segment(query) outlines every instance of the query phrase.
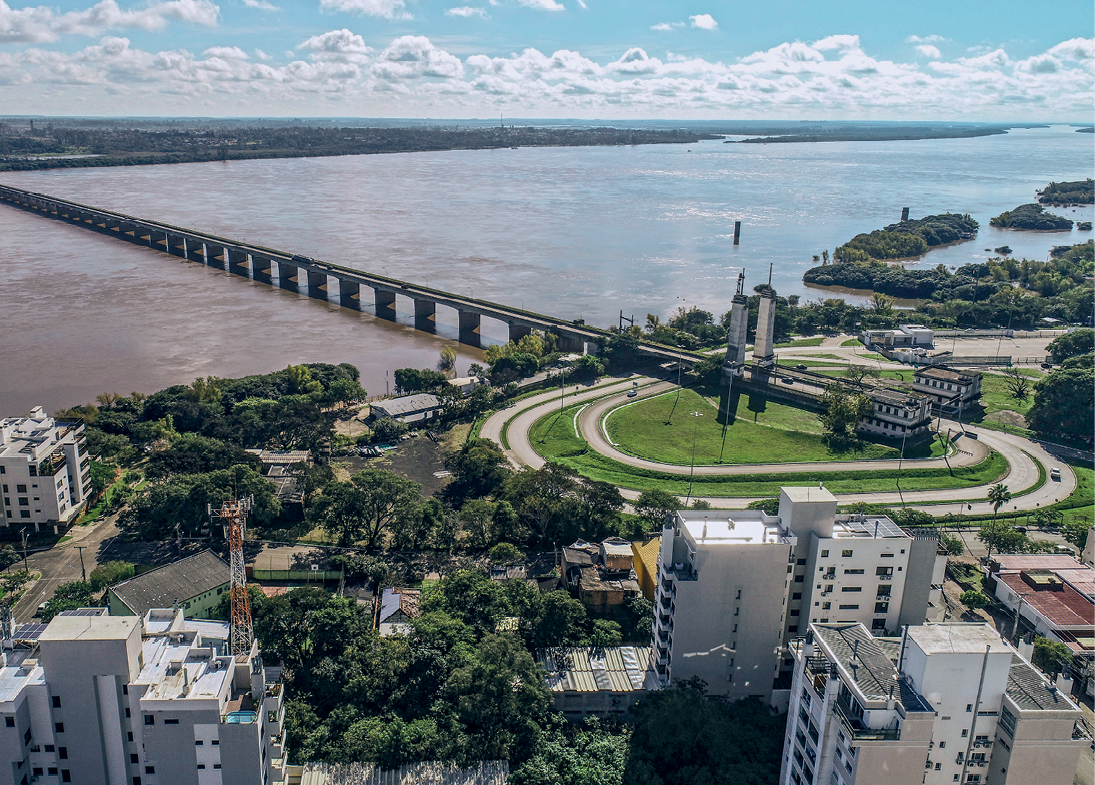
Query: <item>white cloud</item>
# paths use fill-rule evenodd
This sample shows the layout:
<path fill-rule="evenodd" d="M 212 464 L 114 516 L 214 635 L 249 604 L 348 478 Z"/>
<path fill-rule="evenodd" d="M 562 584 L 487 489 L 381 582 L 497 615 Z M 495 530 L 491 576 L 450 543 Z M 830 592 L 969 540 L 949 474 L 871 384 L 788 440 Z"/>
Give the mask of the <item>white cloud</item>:
<path fill-rule="evenodd" d="M 480 7 L 463 6 L 448 9 L 445 13 L 446 16 L 450 16 L 468 18 L 475 16 L 485 19 L 489 19 L 489 16 L 484 8 Z"/>
<path fill-rule="evenodd" d="M 514 0 L 518 5 L 535 10 L 560 11 L 565 10 L 565 6 L 554 0 Z M 492 5 L 498 4 L 498 0 L 491 0 Z"/>
<path fill-rule="evenodd" d="M 651 26 L 650 29 L 654 31 L 671 31 L 683 27 L 685 23 L 681 22 L 666 23 L 662 22 Z"/>
<path fill-rule="evenodd" d="M 323 10 L 356 13 L 389 19 L 410 17 L 405 11 L 405 0 L 320 0 L 320 5 Z"/>
<path fill-rule="evenodd" d="M 466 116 L 519 111 L 544 116 L 725 117 L 740 113 L 760 117 L 850 116 L 881 119 L 1074 120 L 1088 116 L 1095 85 L 1095 41 L 1075 38 L 1019 61 L 1002 49 L 924 64 L 873 58 L 855 36 L 831 36 L 812 43 L 791 40 L 727 63 L 668 53 L 658 57 L 639 47 L 630 47 L 616 58 L 592 59 L 572 49 L 545 53 L 532 48 L 502 57 L 474 55 L 461 59 L 422 36 L 402 36 L 374 49 L 350 29 L 337 29 L 306 39 L 282 59 L 255 51 L 251 58 L 234 46 L 213 46 L 199 56 L 181 49 L 145 52 L 123 37 L 109 36 L 77 52 L 55 51 L 31 45 L 21 51 L 0 51 L 0 77 L 6 111 L 22 113 L 59 113 L 72 106 L 96 106 L 129 113 L 189 110 L 196 114 L 225 113 L 225 107 L 247 107 L 256 113 L 360 114 Z M 53 17 L 37 22 L 49 32 Z"/>
<path fill-rule="evenodd" d="M 713 30 L 717 28 L 718 24 L 716 20 L 709 14 L 700 14 L 696 15 L 688 16 L 692 27 L 707 30 Z"/>
<path fill-rule="evenodd" d="M 87 9 L 59 14 L 46 6 L 12 9 L 4 0 L 0 0 L 0 43 L 39 43 L 56 41 L 61 35 L 97 36 L 109 30 L 129 27 L 146 30 L 158 30 L 166 27 L 169 21 L 179 21 L 208 26 L 216 26 L 220 8 L 207 0 L 171 0 L 156 2 L 135 10 L 122 9 L 115 0 L 104 0 Z"/>
<path fill-rule="evenodd" d="M 928 58 L 937 59 L 941 58 L 941 52 L 936 46 L 928 44 L 922 44 L 915 47 L 919 53 Z"/>
<path fill-rule="evenodd" d="M 228 60 L 249 60 L 249 54 L 237 47 L 233 46 L 231 47 L 212 47 L 206 50 L 202 53 L 207 57 Z"/>
<path fill-rule="evenodd" d="M 262 50 L 256 48 L 254 51 L 257 58 L 263 61 L 268 61 L 274 58 Z"/>
<path fill-rule="evenodd" d="M 279 10 L 279 7 L 265 0 L 243 0 L 245 6 L 255 9 L 265 11 L 274 11 Z"/>
<path fill-rule="evenodd" d="M 911 35 L 906 38 L 906 43 L 921 44 L 931 44 L 943 42 L 947 40 L 945 37 L 935 34 L 934 34 L 923 37 L 915 35 Z"/>

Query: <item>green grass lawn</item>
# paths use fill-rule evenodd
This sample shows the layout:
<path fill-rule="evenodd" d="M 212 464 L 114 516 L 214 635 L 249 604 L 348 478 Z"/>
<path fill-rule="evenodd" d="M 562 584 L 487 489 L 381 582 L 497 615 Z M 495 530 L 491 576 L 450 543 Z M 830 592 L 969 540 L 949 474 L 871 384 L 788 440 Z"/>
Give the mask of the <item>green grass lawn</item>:
<path fill-rule="evenodd" d="M 834 453 L 822 442 L 822 429 L 815 413 L 744 394 L 731 396 L 730 408 L 736 415 L 725 429 L 720 422 L 723 418 L 710 400 L 690 389 L 683 389 L 680 394 L 670 393 L 619 408 L 608 415 L 606 428 L 610 437 L 624 452 L 651 460 L 686 466 L 691 462 L 695 435 L 695 464 L 700 465 L 898 458 L 900 452 L 892 447 L 868 442 L 858 451 Z M 692 417 L 693 412 L 702 413 L 701 417 Z"/>
<path fill-rule="evenodd" d="M 801 364 L 808 368 L 821 367 L 832 367 L 835 363 L 831 361 L 821 360 L 809 360 L 796 358 L 787 358 L 782 362 L 777 363 L 779 367 L 784 368 L 792 369 Z"/>
<path fill-rule="evenodd" d="M 575 435 L 573 423 L 575 414 L 584 403 L 542 417 L 530 430 L 530 439 L 537 452 L 546 459 L 566 465 L 588 478 L 635 490 L 659 488 L 682 497 L 688 492 L 689 481 L 687 476 L 634 468 L 590 451 L 585 440 Z M 729 497 L 774 497 L 781 486 L 814 485 L 823 480 L 826 487 L 837 493 L 898 491 L 898 473 L 893 470 L 866 472 L 840 471 L 801 472 L 786 474 L 759 474 L 715 477 L 698 475 L 693 479 L 692 496 Z M 1007 472 L 1007 461 L 993 452 L 989 459 L 976 466 L 954 470 L 953 474 L 944 469 L 904 469 L 900 476 L 900 488 L 905 491 L 971 487 L 996 481 Z"/>
<path fill-rule="evenodd" d="M 829 353 L 809 353 L 801 355 L 804 357 L 817 358 L 835 360 L 844 363 L 848 361 L 847 358 Z M 785 361 L 783 364 L 797 364 L 797 358 L 792 358 Z"/>
<path fill-rule="evenodd" d="M 785 348 L 798 347 L 819 346 L 823 341 L 825 336 L 814 336 L 816 337 L 796 339 L 787 342 L 777 343 L 773 344 L 775 348 Z"/>
<path fill-rule="evenodd" d="M 986 414 L 990 414 L 1001 411 L 1012 411 L 1024 415 L 1028 412 L 1033 401 L 1033 382 L 1031 386 L 1030 397 L 1021 402 L 1012 396 L 1007 386 L 1005 377 L 986 373 L 982 378 L 982 391 L 981 402 Z"/>
<path fill-rule="evenodd" d="M 849 347 L 859 345 L 863 345 L 861 341 L 857 338 L 852 338 L 844 341 L 839 345 L 842 347 Z"/>

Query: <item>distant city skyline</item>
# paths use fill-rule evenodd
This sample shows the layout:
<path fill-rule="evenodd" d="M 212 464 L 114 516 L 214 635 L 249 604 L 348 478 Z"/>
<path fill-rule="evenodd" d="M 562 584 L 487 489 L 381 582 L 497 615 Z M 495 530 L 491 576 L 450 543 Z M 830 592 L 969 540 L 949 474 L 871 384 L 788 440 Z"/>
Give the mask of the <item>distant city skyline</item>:
<path fill-rule="evenodd" d="M 1089 1 L 1065 0 L 1043 10 L 1019 2 L 811 3 L 790 1 L 746 4 L 625 2 L 621 0 L 231 0 L 100 0 L 62 0 L 55 6 L 0 2 L 0 105 L 7 114 L 94 115 L 472 117 L 573 118 L 977 120 L 1019 122 L 1091 122 L 1095 77 L 1095 13 Z"/>

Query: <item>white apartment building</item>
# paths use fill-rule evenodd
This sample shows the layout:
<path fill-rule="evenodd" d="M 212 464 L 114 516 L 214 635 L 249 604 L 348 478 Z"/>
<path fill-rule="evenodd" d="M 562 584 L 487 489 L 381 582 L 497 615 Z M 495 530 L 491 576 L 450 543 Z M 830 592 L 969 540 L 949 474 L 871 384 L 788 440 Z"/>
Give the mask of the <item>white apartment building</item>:
<path fill-rule="evenodd" d="M 885 516 L 837 515 L 837 497 L 822 487 L 782 487 L 778 514 L 772 517 L 760 511 L 680 510 L 663 532 L 659 555 L 651 658 L 663 684 L 700 677 L 711 692 L 736 698 L 756 696 L 781 708 L 787 707 L 793 661 L 786 651 L 786 642 L 802 635 L 810 622 L 861 622 L 877 636 L 938 616 L 946 556 L 939 551 L 937 536 L 910 536 Z"/>
<path fill-rule="evenodd" d="M 952 403 L 956 408 L 959 402 L 966 403 L 975 402 L 981 395 L 983 373 L 972 371 L 958 371 L 941 366 L 930 366 L 918 369 L 914 374 L 913 385 L 916 391 L 928 396 L 935 402 L 941 404 Z"/>
<path fill-rule="evenodd" d="M 917 392 L 907 393 L 895 390 L 875 388 L 869 392 L 873 407 L 872 414 L 858 422 L 857 431 L 912 443 L 929 438 L 931 434 L 931 398 Z"/>
<path fill-rule="evenodd" d="M 79 512 L 90 491 L 90 464 L 82 423 L 58 421 L 44 413 L 42 407 L 35 407 L 28 417 L 0 419 L 0 488 L 3 500 L 3 512 L 0 521 L 5 528 L 13 523 L 41 525 L 67 522 Z"/>
<path fill-rule="evenodd" d="M 989 625 L 958 623 L 908 627 L 903 638 L 875 638 L 863 624 L 811 624 L 807 635 L 790 646 L 795 664 L 780 780 L 781 785 L 876 785 L 941 785 L 952 783 L 967 785 L 1072 785 L 1082 746 L 1091 742 L 1077 724 L 1082 715 L 1078 707 L 1030 666 Z"/>
<path fill-rule="evenodd" d="M 770 702 L 774 681 L 778 675 L 783 632 L 783 617 L 790 577 L 794 535 L 775 517 L 758 510 L 680 510 L 662 533 L 654 607 L 652 664 L 663 686 L 697 677 L 705 681 L 710 693 L 735 698 L 755 697 Z"/>
<path fill-rule="evenodd" d="M 256 645 L 248 656 L 233 657 L 225 650 L 230 628 L 227 623 L 187 620 L 181 611 L 151 610 L 144 616 L 112 617 L 102 608 L 65 612 L 46 625 L 26 626 L 15 633 L 16 639 L 36 641 L 32 647 L 4 651 L 0 673 L 0 785 L 71 783 L 100 785 L 265 785 L 284 781 L 283 710 L 280 684 L 267 682 Z"/>

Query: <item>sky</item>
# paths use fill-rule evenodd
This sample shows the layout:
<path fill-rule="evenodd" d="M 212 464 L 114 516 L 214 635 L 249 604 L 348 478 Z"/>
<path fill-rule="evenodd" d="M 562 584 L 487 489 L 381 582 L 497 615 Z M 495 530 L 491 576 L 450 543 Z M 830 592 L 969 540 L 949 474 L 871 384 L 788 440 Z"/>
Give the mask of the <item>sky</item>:
<path fill-rule="evenodd" d="M 830 119 L 1091 122 L 1095 111 L 1095 7 L 1090 0 L 905 0 L 782 0 L 654 2 L 647 0 L 351 0 L 63 0 L 51 6 L 0 2 L 0 114 L 336 117 L 667 119 Z"/>

